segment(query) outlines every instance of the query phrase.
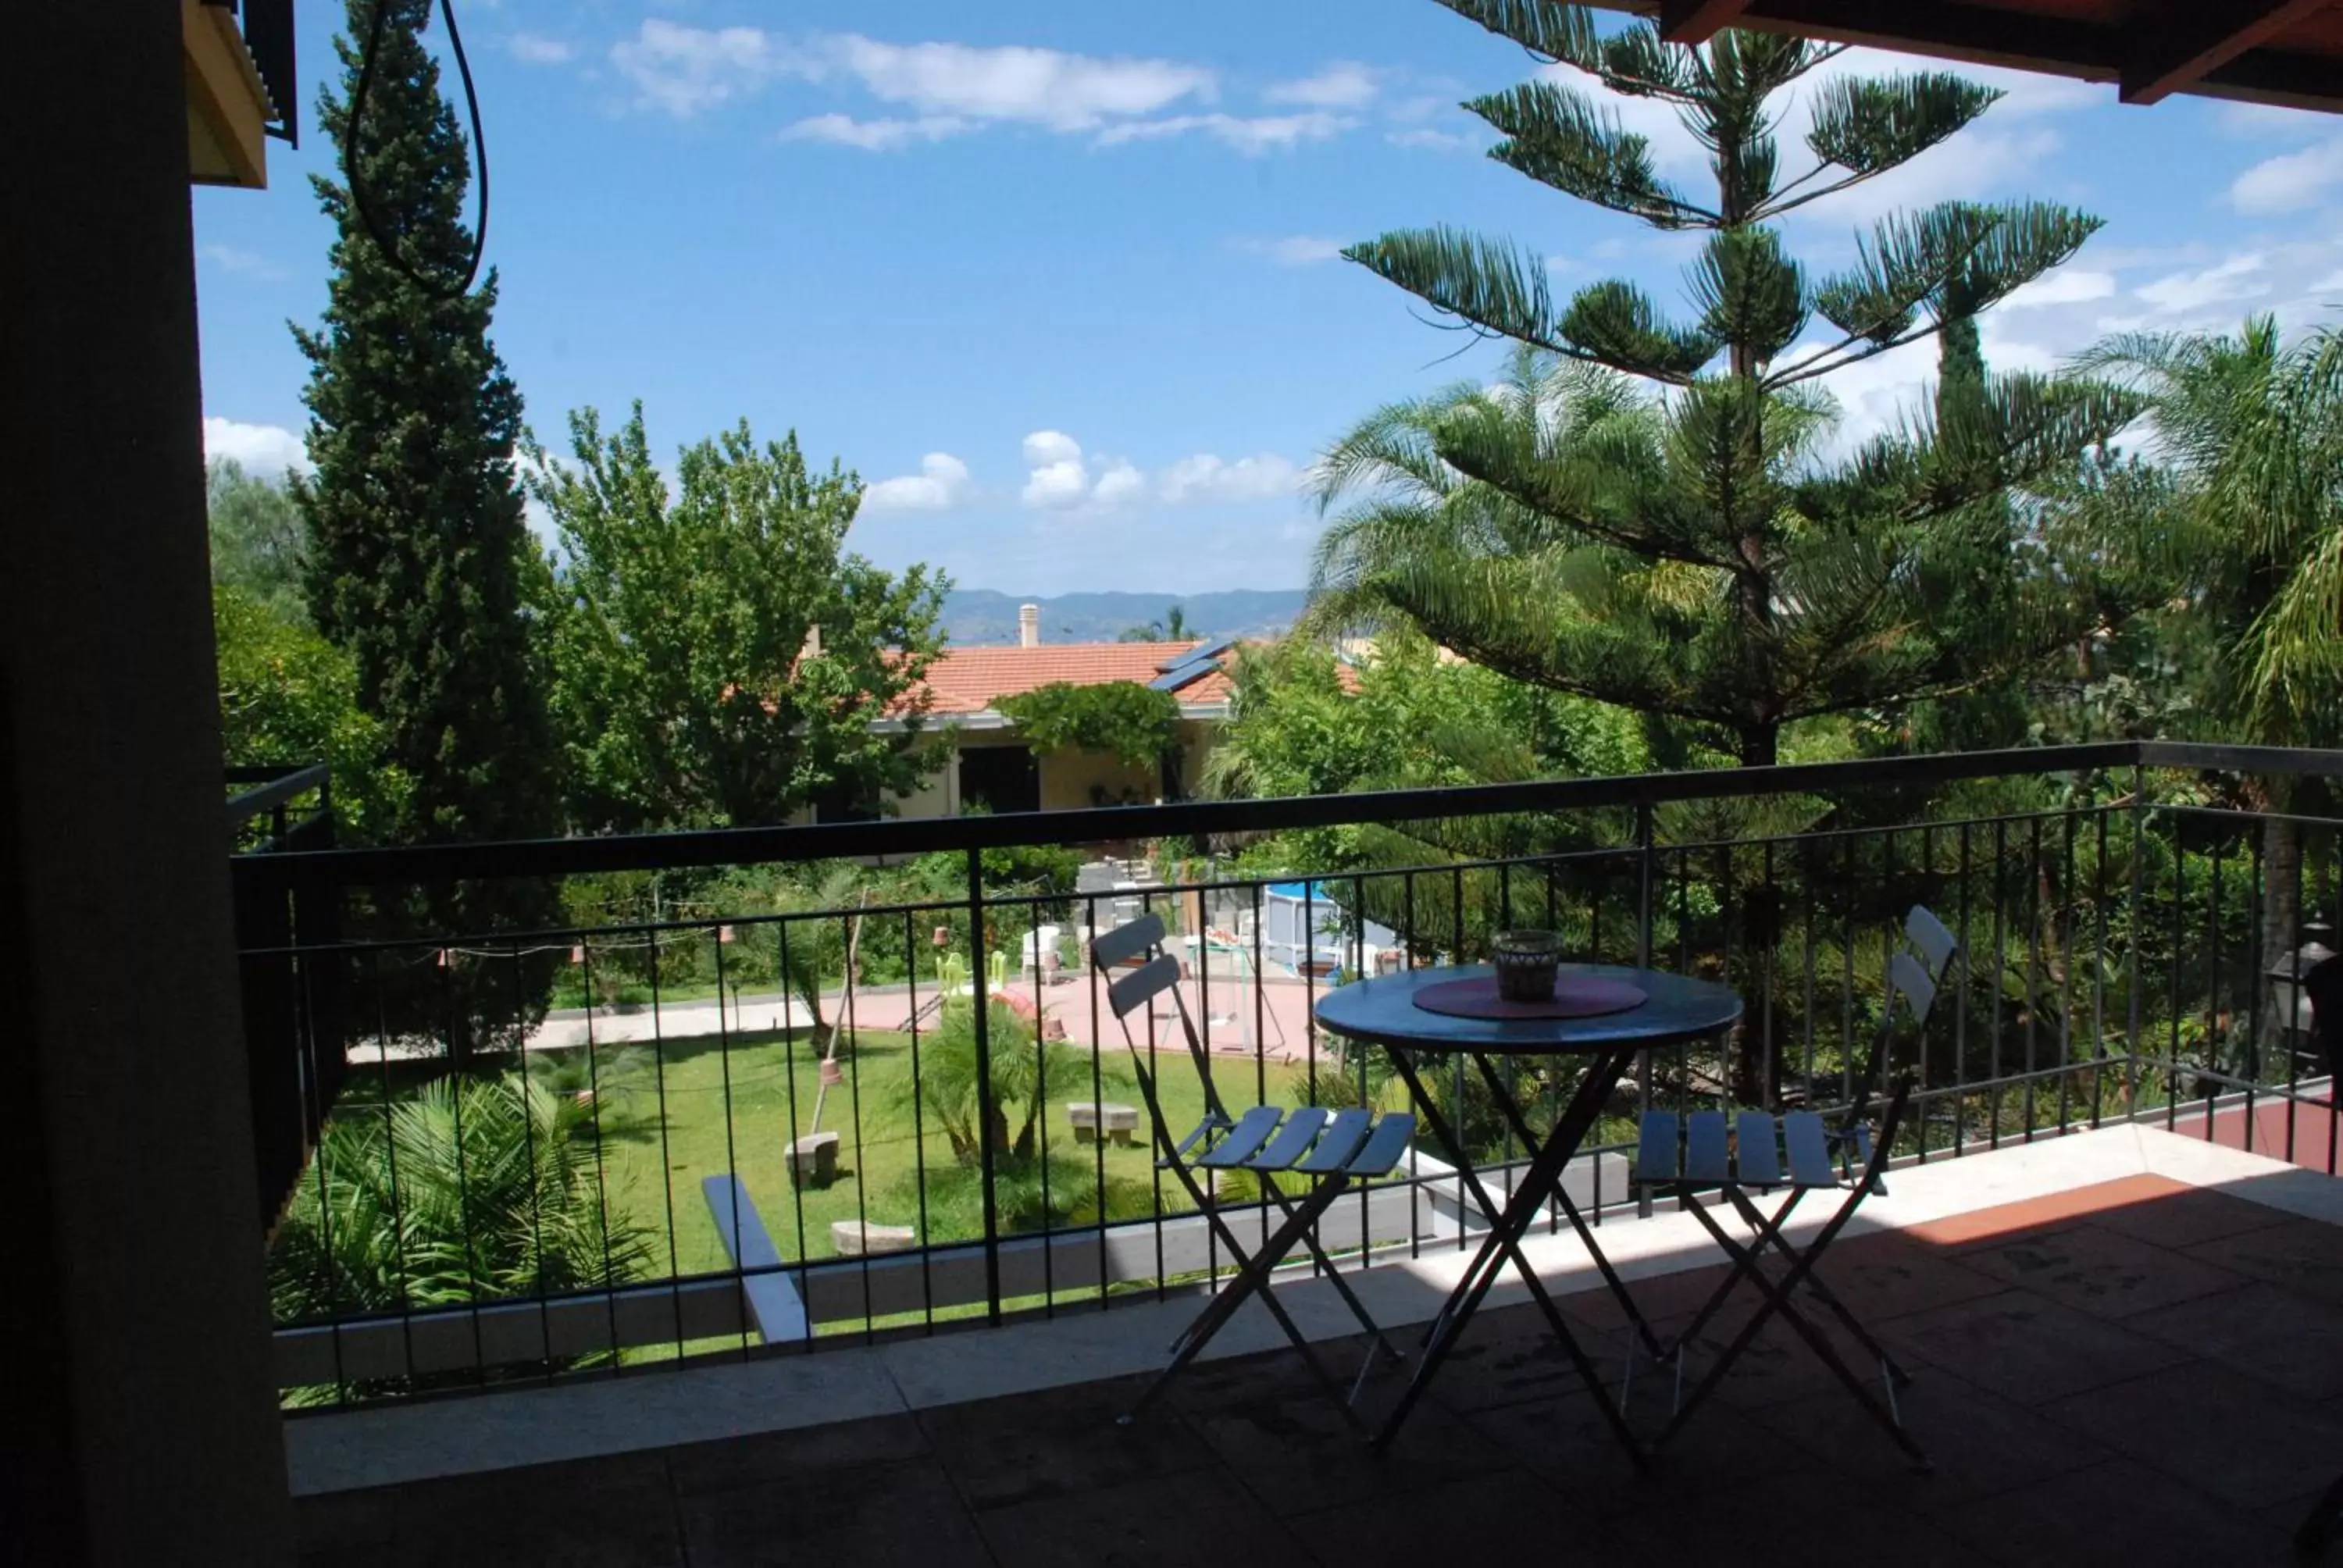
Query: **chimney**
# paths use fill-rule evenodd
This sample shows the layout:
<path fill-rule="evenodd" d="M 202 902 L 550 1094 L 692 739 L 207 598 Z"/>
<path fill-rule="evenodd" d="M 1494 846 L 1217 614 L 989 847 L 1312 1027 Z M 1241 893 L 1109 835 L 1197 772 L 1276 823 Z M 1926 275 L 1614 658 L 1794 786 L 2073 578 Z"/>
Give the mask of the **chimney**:
<path fill-rule="evenodd" d="M 1020 646 L 1028 648 L 1041 647 L 1040 611 L 1037 604 L 1028 603 L 1020 606 L 1019 613 Z"/>
<path fill-rule="evenodd" d="M 816 623 L 809 627 L 801 649 L 801 658 L 806 659 L 817 658 L 822 657 L 821 629 Z"/>

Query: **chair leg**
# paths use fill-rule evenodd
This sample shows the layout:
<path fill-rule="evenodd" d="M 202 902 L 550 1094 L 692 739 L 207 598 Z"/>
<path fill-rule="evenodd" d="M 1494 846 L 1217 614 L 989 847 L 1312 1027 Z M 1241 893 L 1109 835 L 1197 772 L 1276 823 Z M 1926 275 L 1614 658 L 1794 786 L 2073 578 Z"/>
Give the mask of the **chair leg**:
<path fill-rule="evenodd" d="M 1810 1272 L 1806 1280 L 1807 1289 L 1831 1311 L 1837 1321 L 1881 1365 L 1892 1390 L 1910 1387 L 1913 1379 L 1829 1289 L 1817 1272 Z M 1759 1234 L 1758 1251 L 1770 1244 L 1794 1262 L 1798 1254 L 1781 1231 L 1787 1209 L 1767 1222 L 1753 1210 L 1745 1208 L 1744 1218 Z"/>
<path fill-rule="evenodd" d="M 1174 1342 L 1171 1361 L 1154 1378 L 1118 1424 L 1131 1425 L 1178 1372 L 1201 1353 L 1248 1299 L 1257 1295 L 1309 1370 L 1355 1429 L 1360 1423 L 1353 1405 L 1353 1393 L 1333 1380 L 1273 1292 L 1265 1288 L 1272 1271 L 1346 1184 L 1338 1179 L 1323 1184 L 1291 1213 L 1283 1225 L 1248 1256 L 1217 1211 L 1205 1210 L 1221 1240 L 1241 1264 L 1236 1278 L 1212 1297 L 1203 1311 Z M 1178 1169 L 1192 1197 L 1197 1191 L 1192 1174 L 1183 1167 Z"/>
<path fill-rule="evenodd" d="M 1778 1315 L 1785 1321 L 1906 1454 L 1920 1470 L 1933 1469 L 1932 1462 L 1904 1429 L 1895 1414 L 1877 1401 L 1822 1334 L 1794 1305 L 1795 1292 L 1811 1275 L 1813 1267 L 1865 1195 L 1855 1191 L 1804 1253 L 1794 1253 L 1795 1260 L 1786 1277 L 1778 1284 L 1754 1268 L 1749 1277 L 1765 1300 L 1704 1375 L 1690 1398 L 1683 1402 L 1655 1446 L 1666 1443 L 1721 1382 L 1723 1377 L 1772 1317 Z M 1711 1218 L 1709 1227 L 1722 1238 L 1722 1229 Z"/>
<path fill-rule="evenodd" d="M 1314 1224 L 1302 1233 L 1301 1242 L 1373 1343 L 1368 1359 L 1372 1362 L 1374 1349 L 1379 1349 L 1394 1361 L 1405 1360 L 1405 1352 L 1392 1343 L 1322 1246 Z M 1294 1211 L 1292 1201 L 1283 1193 L 1265 1172 L 1260 1177 L 1262 1188 L 1290 1219 Z"/>
<path fill-rule="evenodd" d="M 1681 1209 L 1693 1212 L 1733 1262 L 1734 1267 L 1685 1328 L 1676 1336 L 1675 1350 L 1680 1353 L 1684 1345 L 1694 1340 L 1741 1283 L 1757 1272 L 1761 1248 L 1745 1248 L 1725 1232 L 1706 1206 L 1697 1202 L 1690 1187 L 1680 1187 L 1676 1193 Z M 1775 1216 L 1776 1223 L 1784 1222 L 1803 1197 L 1803 1191 L 1794 1188 Z M 1736 1191 L 1727 1190 L 1731 1197 L 1745 1201 Z"/>

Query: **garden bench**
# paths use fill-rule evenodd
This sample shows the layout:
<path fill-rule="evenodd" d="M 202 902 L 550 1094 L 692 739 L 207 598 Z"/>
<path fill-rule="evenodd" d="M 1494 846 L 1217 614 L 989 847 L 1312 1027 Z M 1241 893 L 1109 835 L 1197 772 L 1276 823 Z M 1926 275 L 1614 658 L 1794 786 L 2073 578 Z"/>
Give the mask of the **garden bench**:
<path fill-rule="evenodd" d="M 1065 1106 L 1077 1144 L 1096 1142 L 1102 1129 L 1111 1141 L 1119 1146 L 1132 1147 L 1138 1125 L 1138 1110 L 1132 1106 L 1112 1102 L 1070 1102 Z"/>
<path fill-rule="evenodd" d="M 834 1251 L 840 1256 L 872 1256 L 910 1251 L 918 1245 L 917 1232 L 912 1227 L 885 1225 L 843 1219 L 830 1223 L 830 1234 Z"/>

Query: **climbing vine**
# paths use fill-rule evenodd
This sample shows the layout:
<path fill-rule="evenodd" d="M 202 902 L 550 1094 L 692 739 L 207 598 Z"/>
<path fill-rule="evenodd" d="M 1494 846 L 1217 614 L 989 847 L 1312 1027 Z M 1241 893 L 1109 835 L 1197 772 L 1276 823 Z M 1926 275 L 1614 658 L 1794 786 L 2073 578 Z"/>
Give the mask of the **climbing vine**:
<path fill-rule="evenodd" d="M 997 702 L 1000 712 L 1015 723 L 1028 744 L 1038 753 L 1076 750 L 1111 754 L 1138 768 L 1157 768 L 1177 745 L 1180 708 L 1172 695 L 1134 682 L 1121 681 L 1082 686 L 1060 681 Z"/>

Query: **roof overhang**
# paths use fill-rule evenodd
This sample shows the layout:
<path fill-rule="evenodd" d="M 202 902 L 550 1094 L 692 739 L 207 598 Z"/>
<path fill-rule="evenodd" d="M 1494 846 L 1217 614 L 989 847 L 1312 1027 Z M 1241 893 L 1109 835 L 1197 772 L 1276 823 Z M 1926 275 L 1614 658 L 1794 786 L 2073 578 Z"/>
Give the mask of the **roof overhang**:
<path fill-rule="evenodd" d="M 1785 33 L 2113 84 L 2126 103 L 2152 104 L 2176 92 L 2332 112 L 2343 109 L 2343 0 L 1594 0 L 1600 8 L 1654 17 L 1672 41 L 1698 44 L 1728 26 Z"/>

